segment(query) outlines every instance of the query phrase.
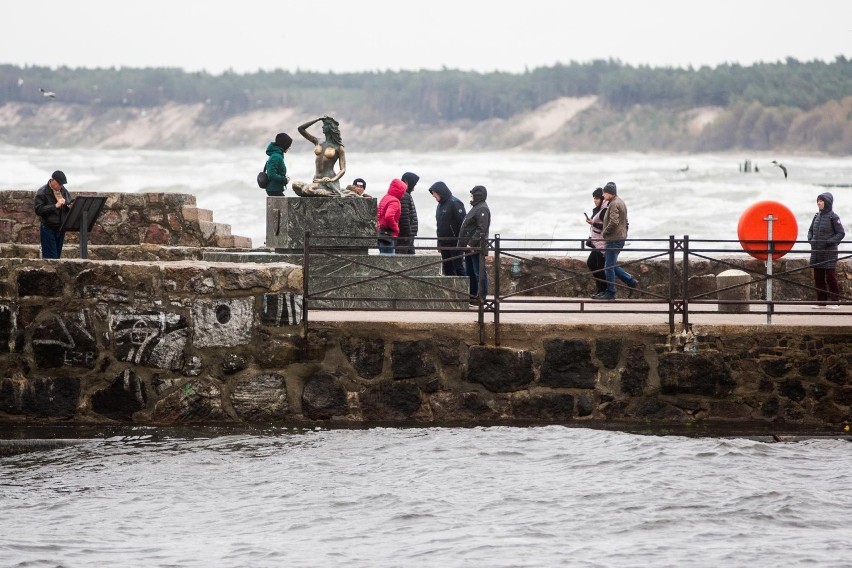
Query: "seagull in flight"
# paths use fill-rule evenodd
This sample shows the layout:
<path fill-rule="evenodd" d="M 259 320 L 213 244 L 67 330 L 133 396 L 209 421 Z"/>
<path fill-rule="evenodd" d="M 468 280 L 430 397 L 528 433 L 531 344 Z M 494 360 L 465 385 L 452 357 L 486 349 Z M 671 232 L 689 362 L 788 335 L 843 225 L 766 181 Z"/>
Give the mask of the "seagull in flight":
<path fill-rule="evenodd" d="M 782 164 L 774 160 L 773 159 L 772 164 L 773 164 L 781 169 L 784 175 L 785 179 L 787 179 L 787 168 Z"/>
<path fill-rule="evenodd" d="M 54 92 L 46 90 L 42 88 L 38 89 L 40 90 L 44 97 L 54 99 L 56 96 Z"/>

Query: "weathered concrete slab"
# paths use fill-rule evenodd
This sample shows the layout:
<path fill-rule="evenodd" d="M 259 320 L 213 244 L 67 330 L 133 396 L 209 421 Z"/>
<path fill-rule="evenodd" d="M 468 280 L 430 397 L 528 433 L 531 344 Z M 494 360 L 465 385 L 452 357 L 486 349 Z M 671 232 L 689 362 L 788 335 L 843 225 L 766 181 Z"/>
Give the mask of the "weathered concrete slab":
<path fill-rule="evenodd" d="M 329 248 L 357 245 L 357 241 L 353 241 L 352 237 L 367 237 L 374 238 L 376 234 L 375 224 L 377 201 L 372 198 L 333 198 L 317 197 L 307 198 L 285 197 L 267 197 L 266 246 L 273 248 L 278 252 L 292 252 L 299 253 L 304 250 L 304 236 L 306 231 L 310 231 L 313 237 L 317 237 L 316 245 Z M 363 253 L 372 244 L 365 240 Z M 336 238 L 319 238 L 323 236 L 336 236 Z"/>

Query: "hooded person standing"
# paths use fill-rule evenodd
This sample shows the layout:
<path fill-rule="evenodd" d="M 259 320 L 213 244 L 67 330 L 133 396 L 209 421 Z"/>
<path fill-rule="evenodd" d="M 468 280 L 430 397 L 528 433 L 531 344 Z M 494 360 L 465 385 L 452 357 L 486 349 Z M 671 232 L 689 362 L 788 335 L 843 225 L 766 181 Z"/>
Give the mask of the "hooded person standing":
<path fill-rule="evenodd" d="M 65 233 L 59 229 L 70 211 L 73 200 L 65 187 L 67 180 L 66 175 L 58 170 L 53 172 L 48 182 L 37 190 L 34 200 L 34 209 L 40 220 L 40 238 L 42 258 L 47 259 L 59 259 L 61 255 Z"/>
<path fill-rule="evenodd" d="M 416 185 L 419 180 L 419 176 L 411 172 L 405 172 L 400 179 L 406 184 L 407 189 L 401 200 L 400 233 L 397 245 L 396 252 L 402 254 L 415 254 L 414 239 L 417 235 L 419 228 L 418 217 L 412 194 Z"/>
<path fill-rule="evenodd" d="M 464 204 L 452 194 L 447 185 L 441 181 L 437 181 L 428 189 L 437 203 L 436 210 L 436 227 L 437 245 L 442 258 L 442 271 L 444 276 L 466 276 L 464 265 L 463 258 L 464 251 L 458 250 L 448 250 L 443 247 L 456 247 L 462 223 L 466 215 L 466 210 Z"/>
<path fill-rule="evenodd" d="M 486 202 L 487 192 L 485 186 L 477 185 L 470 190 L 470 202 L 472 207 L 465 217 L 460 228 L 458 246 L 466 248 L 465 264 L 466 272 L 470 281 L 470 299 L 472 305 L 478 305 L 486 297 L 488 290 L 488 283 L 487 274 L 484 270 L 484 258 L 480 258 L 480 251 L 487 241 L 491 218 L 490 210 Z M 480 262 L 483 266 L 481 270 Z"/>
<path fill-rule="evenodd" d="M 277 134 L 274 141 L 269 143 L 266 150 L 268 158 L 266 163 L 265 170 L 269 180 L 266 190 L 268 196 L 283 196 L 289 180 L 283 154 L 287 152 L 292 144 L 292 138 L 287 134 L 282 132 Z"/>
<path fill-rule="evenodd" d="M 845 232 L 839 217 L 833 210 L 833 195 L 827 192 L 820 194 L 817 198 L 818 211 L 815 215 L 808 230 L 807 238 L 812 250 L 810 261 L 813 271 L 818 304 L 813 308 L 826 308 L 835 309 L 839 307 L 836 303 L 828 306 L 828 302 L 838 302 L 840 295 L 839 286 L 836 274 L 836 265 L 838 257 L 838 244 L 845 236 Z"/>
<path fill-rule="evenodd" d="M 396 240 L 400 232 L 399 222 L 401 213 L 400 201 L 406 191 L 406 184 L 398 179 L 393 179 L 387 192 L 378 203 L 376 221 L 378 246 L 380 254 L 394 254 Z"/>

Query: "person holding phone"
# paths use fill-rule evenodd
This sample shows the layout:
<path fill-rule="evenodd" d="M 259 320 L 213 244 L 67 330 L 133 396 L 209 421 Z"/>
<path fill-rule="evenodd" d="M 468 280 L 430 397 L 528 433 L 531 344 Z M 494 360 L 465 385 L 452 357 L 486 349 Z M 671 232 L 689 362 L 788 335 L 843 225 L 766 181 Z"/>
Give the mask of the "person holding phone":
<path fill-rule="evenodd" d="M 605 211 L 602 188 L 598 187 L 592 192 L 594 206 L 591 217 L 584 212 L 586 223 L 590 225 L 589 232 L 589 238 L 586 244 L 591 249 L 587 261 L 587 265 L 595 281 L 596 290 L 593 296 L 605 293 L 607 285 L 604 271 L 605 258 L 604 254 L 605 242 L 602 237 L 603 223 L 603 215 Z"/>

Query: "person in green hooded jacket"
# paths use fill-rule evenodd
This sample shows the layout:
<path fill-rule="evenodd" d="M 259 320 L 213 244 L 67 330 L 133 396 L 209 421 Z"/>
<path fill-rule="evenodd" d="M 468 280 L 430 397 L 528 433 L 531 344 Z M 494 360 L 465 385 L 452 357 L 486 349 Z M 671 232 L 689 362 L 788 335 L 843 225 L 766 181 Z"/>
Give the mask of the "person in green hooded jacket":
<path fill-rule="evenodd" d="M 282 132 L 276 135 L 274 142 L 270 142 L 267 147 L 266 152 L 268 158 L 266 163 L 265 170 L 269 180 L 266 190 L 268 196 L 283 196 L 287 184 L 289 180 L 283 154 L 286 153 L 292 144 L 292 138 L 287 134 Z"/>

